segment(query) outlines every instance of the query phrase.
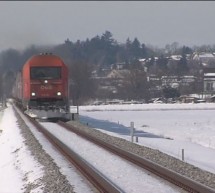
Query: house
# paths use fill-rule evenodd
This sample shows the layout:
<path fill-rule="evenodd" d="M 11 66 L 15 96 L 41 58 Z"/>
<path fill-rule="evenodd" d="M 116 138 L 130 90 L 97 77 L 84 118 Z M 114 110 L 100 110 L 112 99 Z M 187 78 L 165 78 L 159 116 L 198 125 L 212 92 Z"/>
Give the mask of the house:
<path fill-rule="evenodd" d="M 194 58 L 192 59 L 198 61 L 204 66 L 205 66 L 209 64 L 211 62 L 209 61 L 215 60 L 215 57 L 213 53 L 208 53 L 202 52 L 200 53 L 194 53 L 192 58 Z"/>
<path fill-rule="evenodd" d="M 191 96 L 183 95 L 181 96 L 180 96 L 178 100 L 183 103 L 202 103 L 206 102 L 206 101 L 194 96 Z"/>
<path fill-rule="evenodd" d="M 163 86 L 165 86 L 178 87 L 180 83 L 180 78 L 177 76 L 163 76 L 161 77 L 162 85 Z"/>
<path fill-rule="evenodd" d="M 169 60 L 173 60 L 177 61 L 181 60 L 182 56 L 180 55 L 171 55 L 169 59 Z"/>
<path fill-rule="evenodd" d="M 197 78 L 194 76 L 182 76 L 181 79 L 181 86 L 189 86 L 190 84 L 195 82 Z"/>
<path fill-rule="evenodd" d="M 203 76 L 204 92 L 206 94 L 215 94 L 215 69 L 211 69 L 211 71 L 210 72 L 206 71 L 205 70 Z"/>
<path fill-rule="evenodd" d="M 126 64 L 126 62 L 122 62 L 120 63 L 116 63 L 111 65 L 111 70 L 117 69 L 115 70 L 121 70 L 125 68 Z"/>

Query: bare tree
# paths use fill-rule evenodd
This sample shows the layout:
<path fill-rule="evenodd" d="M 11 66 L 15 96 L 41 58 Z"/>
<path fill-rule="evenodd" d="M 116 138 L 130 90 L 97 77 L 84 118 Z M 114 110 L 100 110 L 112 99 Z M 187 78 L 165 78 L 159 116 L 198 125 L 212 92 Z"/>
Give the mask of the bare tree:
<path fill-rule="evenodd" d="M 73 62 L 70 67 L 70 76 L 71 80 L 70 91 L 70 95 L 72 98 L 75 105 L 77 105 L 81 103 L 85 100 L 93 96 L 95 92 L 95 87 L 93 79 L 91 77 L 92 72 L 91 74 L 92 69 L 91 68 L 87 63 L 79 61 L 75 61 L 77 62 Z"/>
<path fill-rule="evenodd" d="M 124 79 L 121 85 L 118 89 L 121 96 L 125 99 L 147 99 L 149 94 L 148 87 L 148 85 L 146 73 L 141 69 L 133 68 L 127 71 L 127 73 L 124 73 Z"/>

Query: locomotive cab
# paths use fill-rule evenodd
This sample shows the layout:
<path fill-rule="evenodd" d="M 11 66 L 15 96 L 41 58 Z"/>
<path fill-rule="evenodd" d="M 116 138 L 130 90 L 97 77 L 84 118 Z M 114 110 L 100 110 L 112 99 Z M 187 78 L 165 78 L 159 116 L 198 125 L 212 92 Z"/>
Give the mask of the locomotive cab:
<path fill-rule="evenodd" d="M 30 80 L 31 88 L 30 90 L 31 98 L 29 102 L 29 106 L 33 108 L 35 107 L 39 107 L 41 109 L 49 109 L 62 108 L 66 110 L 67 100 L 65 96 L 65 89 L 63 88 L 63 84 L 61 71 L 62 71 L 61 67 L 31 67 L 30 70 Z"/>
<path fill-rule="evenodd" d="M 22 101 L 23 107 L 27 110 L 24 112 L 32 117 L 41 118 L 66 118 L 70 119 L 71 115 L 70 114 L 69 105 L 68 100 L 69 102 L 68 91 L 68 71 L 67 67 L 60 58 L 54 55 L 44 54 L 46 55 L 36 55 L 31 58 L 24 64 L 22 72 L 23 87 L 22 92 L 23 92 Z"/>

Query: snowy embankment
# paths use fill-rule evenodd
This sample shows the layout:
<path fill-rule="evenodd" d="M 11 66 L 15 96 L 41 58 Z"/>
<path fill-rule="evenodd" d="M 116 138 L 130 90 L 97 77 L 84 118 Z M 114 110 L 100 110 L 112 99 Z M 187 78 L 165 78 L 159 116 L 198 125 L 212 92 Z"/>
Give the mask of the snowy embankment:
<path fill-rule="evenodd" d="M 138 136 L 138 144 L 157 149 L 179 159 L 182 159 L 182 149 L 184 149 L 184 159 L 185 161 L 208 171 L 215 173 L 215 165 L 213 160 L 215 160 L 215 121 L 214 117 L 215 111 L 215 103 L 200 103 L 198 104 L 145 104 L 123 105 L 112 105 L 90 106 L 80 106 L 80 121 L 85 124 L 98 129 L 101 131 L 130 141 L 131 140 L 130 133 L 130 125 L 133 121 L 136 132 L 136 136 Z"/>
<path fill-rule="evenodd" d="M 131 141 L 130 130 L 130 123 L 133 122 L 136 130 L 135 135 L 138 136 L 139 142 L 133 142 L 139 144 L 138 148 L 142 149 L 141 145 L 157 149 L 181 160 L 181 149 L 185 149 L 185 162 L 180 163 L 183 165 L 190 163 L 210 172 L 215 173 L 215 165 L 213 160 L 215 160 L 215 119 L 214 121 L 215 108 L 215 104 L 146 104 L 138 105 L 114 105 L 92 106 L 80 106 L 80 121 L 96 129 L 90 129 L 91 132 L 98 130 L 111 135 Z M 0 135 L 0 154 L 1 158 L 0 163 L 0 192 L 23 192 L 29 188 L 31 193 L 40 192 L 57 188 L 70 187 L 66 182 L 65 178 L 59 173 L 59 168 L 54 167 L 51 160 L 44 162 L 47 164 L 40 164 L 36 159 L 32 157 L 31 153 L 27 150 L 26 145 L 30 146 L 37 154 L 41 160 L 47 160 L 47 156 L 44 155 L 38 144 L 32 143 L 32 139 L 24 123 L 18 121 L 11 107 L 8 107 L 3 114 L 0 126 L 0 130 L 3 130 Z M 214 184 L 214 175 L 203 171 L 204 175 L 198 175 L 191 170 L 193 169 L 188 169 L 187 172 L 203 181 L 207 178 L 207 183 Z M 68 167 L 61 166 L 60 170 L 68 171 Z M 25 132 L 27 137 L 23 138 L 21 132 Z M 158 156 L 158 161 L 162 161 L 161 156 Z M 56 180 L 56 176 L 60 176 L 60 180 Z M 132 144 L 131 152 L 135 149 Z M 163 163 L 168 165 L 167 160 Z M 196 173 L 197 168 L 193 167 Z M 131 143 L 126 143 L 129 147 Z M 58 183 L 49 183 L 53 181 Z M 63 186 L 58 184 L 62 182 Z M 38 134 L 39 138 L 43 138 Z M 21 126 L 22 129 L 17 129 Z M 27 121 L 24 122 L 28 125 Z M 26 140 L 28 137 L 28 143 Z M 171 138 L 172 140 L 166 139 Z"/>
<path fill-rule="evenodd" d="M 215 103 L 190 103 L 184 104 L 186 103 L 165 104 L 166 103 L 159 104 L 155 104 L 151 103 L 153 104 L 135 104 L 125 105 L 121 104 L 117 105 L 96 105 L 81 106 L 81 109 L 92 111 L 138 111 L 157 110 L 215 110 Z"/>
<path fill-rule="evenodd" d="M 24 145 L 25 141 L 21 134 L 21 130 L 18 129 L 19 126 L 16 118 L 14 113 L 11 108 L 5 109 L 3 114 L 1 111 L 1 120 L 0 129 L 1 133 L 0 140 L 0 155 L 1 159 L 0 164 L 0 173 L 1 171 L 0 180 L 0 192 L 12 192 L 21 193 L 26 189 L 27 191 L 29 187 L 40 183 L 40 179 L 43 175 L 43 171 L 42 167 L 33 157 L 30 152 L 28 148 Z M 35 192 L 40 192 L 42 187 L 35 188 Z"/>
<path fill-rule="evenodd" d="M 28 120 L 23 121 L 13 110 L 9 103 L 7 108 L 2 113 L 1 111 L 2 117 L 0 124 L 0 128 L 1 132 L 0 137 L 0 174 L 0 193 L 21 193 L 28 192 L 32 193 L 53 192 L 73 192 L 73 188 L 68 182 L 65 176 L 60 172 L 60 168 L 54 163 L 52 158 L 47 154 L 41 145 L 35 137 L 31 132 L 28 126 L 33 130 L 35 130 L 32 125 Z M 39 137 L 43 140 L 42 136 Z"/>

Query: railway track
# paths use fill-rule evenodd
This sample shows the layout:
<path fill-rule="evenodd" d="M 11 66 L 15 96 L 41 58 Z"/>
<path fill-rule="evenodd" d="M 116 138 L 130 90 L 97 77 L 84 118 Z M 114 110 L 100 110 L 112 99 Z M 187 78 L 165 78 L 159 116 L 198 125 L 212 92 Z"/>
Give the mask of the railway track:
<path fill-rule="evenodd" d="M 112 182 L 110 181 L 102 174 L 90 165 L 85 161 L 77 154 L 73 151 L 66 145 L 52 134 L 48 131 L 37 121 L 28 117 L 30 121 L 38 130 L 39 131 L 44 134 L 49 141 L 68 159 L 71 163 L 75 165 L 84 176 L 94 185 L 99 192 L 108 193 L 117 193 L 124 192 Z"/>
<path fill-rule="evenodd" d="M 165 168 L 148 160 L 142 158 L 136 155 L 123 150 L 116 147 L 101 140 L 88 135 L 87 133 L 83 132 L 77 128 L 62 122 L 57 123 L 63 127 L 70 131 L 75 133 L 80 136 L 85 138 L 98 145 L 103 147 L 109 151 L 118 155 L 143 168 L 146 169 L 155 174 L 184 189 L 189 192 L 215 193 L 215 191 L 212 189 L 192 180 L 172 171 Z M 41 124 L 34 120 L 29 118 L 29 119 L 35 126 L 39 131 L 43 133 L 54 146 L 67 157 L 67 159 L 71 161 L 92 184 L 101 192 L 108 192 L 112 193 L 119 192 L 123 192 L 122 190 L 109 180 L 103 175 L 82 159 L 66 145 L 54 136 L 41 125 Z"/>
<path fill-rule="evenodd" d="M 75 133 L 98 145 L 103 147 L 111 152 L 116 154 L 141 167 L 145 169 L 178 186 L 189 192 L 196 193 L 215 193 L 215 190 L 211 189 L 211 188 L 199 183 L 192 180 L 175 172 L 161 166 L 155 163 L 143 158 L 124 150 L 117 147 L 109 143 L 107 143 L 97 138 L 92 137 L 94 136 L 89 136 L 87 133 L 83 132 L 77 128 L 75 128 L 75 127 L 62 122 L 57 123 L 66 128 L 70 131 Z"/>

